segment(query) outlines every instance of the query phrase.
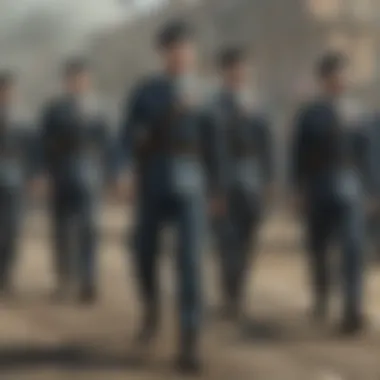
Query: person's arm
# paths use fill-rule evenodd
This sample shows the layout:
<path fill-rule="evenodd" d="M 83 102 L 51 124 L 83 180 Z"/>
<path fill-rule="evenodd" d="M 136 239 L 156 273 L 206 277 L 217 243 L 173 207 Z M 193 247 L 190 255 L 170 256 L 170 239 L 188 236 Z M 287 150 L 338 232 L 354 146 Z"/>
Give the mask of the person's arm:
<path fill-rule="evenodd" d="M 136 156 L 139 140 L 143 140 L 144 127 L 147 118 L 146 111 L 144 104 L 145 89 L 141 84 L 131 92 L 131 94 L 123 104 L 121 124 L 118 141 L 118 153 L 119 171 L 125 171 L 132 172 L 136 161 Z"/>
<path fill-rule="evenodd" d="M 268 189 L 272 187 L 274 180 L 274 140 L 271 128 L 269 121 L 267 117 L 261 116 L 257 121 L 259 125 L 260 137 L 260 157 L 261 165 L 263 169 L 263 179 L 265 185 Z"/>
<path fill-rule="evenodd" d="M 290 175 L 291 183 L 298 193 L 303 191 L 304 182 L 308 173 L 307 162 L 307 152 L 308 154 L 307 137 L 308 111 L 305 109 L 301 109 L 297 114 L 295 119 L 294 130 L 291 146 L 290 169 Z"/>
<path fill-rule="evenodd" d="M 33 194 L 38 197 L 43 197 L 47 191 L 48 169 L 49 162 L 52 158 L 51 154 L 53 147 L 53 137 L 52 132 L 54 124 L 54 112 L 53 107 L 49 104 L 42 112 L 42 116 L 40 120 L 40 124 L 38 128 L 36 128 L 35 132 L 30 134 L 28 143 L 29 147 L 27 155 L 30 160 L 31 166 L 27 168 L 30 189 Z"/>
<path fill-rule="evenodd" d="M 202 155 L 207 187 L 207 193 L 210 203 L 210 211 L 212 215 L 217 217 L 225 213 L 226 205 L 224 175 L 226 168 L 224 164 L 223 149 L 223 133 L 212 110 L 203 111 L 201 126 L 202 136 Z"/>
<path fill-rule="evenodd" d="M 134 198 L 136 183 L 136 165 L 141 158 L 141 146 L 145 137 L 148 114 L 145 104 L 145 86 L 139 84 L 131 93 L 123 103 L 121 125 L 116 140 L 113 144 L 114 149 L 113 162 L 113 174 L 117 189 L 118 196 L 122 198 Z"/>
<path fill-rule="evenodd" d="M 291 207 L 297 214 L 303 211 L 306 206 L 305 191 L 305 186 L 308 175 L 308 155 L 310 147 L 308 144 L 308 137 L 307 132 L 309 119 L 308 111 L 306 108 L 302 108 L 296 115 L 293 134 L 291 139 L 290 166 L 291 201 Z"/>

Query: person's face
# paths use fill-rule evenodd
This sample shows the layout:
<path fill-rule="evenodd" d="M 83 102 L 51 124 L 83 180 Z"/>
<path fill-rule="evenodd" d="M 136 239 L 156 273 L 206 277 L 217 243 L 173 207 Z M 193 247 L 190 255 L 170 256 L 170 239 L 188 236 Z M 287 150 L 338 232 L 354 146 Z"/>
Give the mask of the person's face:
<path fill-rule="evenodd" d="M 182 41 L 162 50 L 162 54 L 165 66 L 168 71 L 173 74 L 179 74 L 184 73 L 190 71 L 195 68 L 197 56 L 196 51 L 196 47 L 193 41 Z"/>
<path fill-rule="evenodd" d="M 337 70 L 336 72 L 332 73 L 323 79 L 323 83 L 326 90 L 333 95 L 337 96 L 340 95 L 346 91 L 347 87 L 347 71 L 345 70 Z"/>
<path fill-rule="evenodd" d="M 0 91 L 0 103 L 4 104 L 5 103 L 10 103 L 12 100 L 14 96 L 15 91 L 15 87 L 14 84 L 8 84 L 1 88 Z"/>
<path fill-rule="evenodd" d="M 234 87 L 239 87 L 244 85 L 247 83 L 249 76 L 249 66 L 247 62 L 245 61 L 240 61 L 224 69 L 222 73 L 224 79 L 227 84 L 228 85 Z"/>
<path fill-rule="evenodd" d="M 66 85 L 67 89 L 70 93 L 79 94 L 89 91 L 92 85 L 91 76 L 89 72 L 87 71 L 83 71 L 81 72 L 73 73 L 67 76 L 66 79 Z"/>

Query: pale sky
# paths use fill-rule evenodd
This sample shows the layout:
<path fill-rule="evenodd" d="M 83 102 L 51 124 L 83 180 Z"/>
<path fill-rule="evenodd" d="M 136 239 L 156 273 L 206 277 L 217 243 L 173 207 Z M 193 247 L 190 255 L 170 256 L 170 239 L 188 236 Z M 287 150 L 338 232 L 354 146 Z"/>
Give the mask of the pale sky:
<path fill-rule="evenodd" d="M 130 17 L 132 9 L 127 4 L 134 4 L 134 8 L 140 11 L 145 11 L 164 2 L 166 0 L 1 0 L 0 9 L 0 18 L 3 29 L 15 27 L 26 17 L 32 12 L 41 9 L 51 12 L 64 14 L 70 11 L 72 20 L 76 26 L 84 31 L 91 30 L 110 23 L 114 23 L 124 19 Z"/>

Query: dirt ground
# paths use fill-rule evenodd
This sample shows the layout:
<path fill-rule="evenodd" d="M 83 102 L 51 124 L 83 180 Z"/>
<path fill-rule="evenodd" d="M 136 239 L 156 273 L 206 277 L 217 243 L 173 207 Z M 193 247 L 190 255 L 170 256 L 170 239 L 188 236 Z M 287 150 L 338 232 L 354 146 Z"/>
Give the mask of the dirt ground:
<path fill-rule="evenodd" d="M 141 362 L 131 343 L 138 316 L 138 305 L 136 301 L 134 280 L 124 242 L 124 225 L 128 218 L 126 212 L 117 208 L 107 208 L 103 213 L 103 235 L 99 267 L 101 298 L 94 307 L 78 307 L 73 301 L 58 305 L 50 302 L 48 296 L 54 284 L 46 218 L 36 212 L 28 217 L 15 277 L 16 293 L 14 298 L 2 301 L 0 305 L 0 380 L 77 380 L 181 380 L 171 367 L 176 343 L 175 285 L 170 254 L 164 255 L 162 269 L 162 291 L 164 295 L 164 311 L 161 334 L 145 361 Z M 202 379 L 219 380 L 380 380 L 380 271 L 372 264 L 367 276 L 366 305 L 370 326 L 363 336 L 347 340 L 338 340 L 333 333 L 339 310 L 338 295 L 333 299 L 331 322 L 325 326 L 314 326 L 308 318 L 309 302 L 307 280 L 306 262 L 299 249 L 299 229 L 289 217 L 276 216 L 267 222 L 263 231 L 260 252 L 255 263 L 247 296 L 247 307 L 252 320 L 252 327 L 241 330 L 214 320 L 212 310 L 217 303 L 216 273 L 211 254 L 204 258 L 204 285 L 206 292 L 203 351 L 206 368 Z"/>

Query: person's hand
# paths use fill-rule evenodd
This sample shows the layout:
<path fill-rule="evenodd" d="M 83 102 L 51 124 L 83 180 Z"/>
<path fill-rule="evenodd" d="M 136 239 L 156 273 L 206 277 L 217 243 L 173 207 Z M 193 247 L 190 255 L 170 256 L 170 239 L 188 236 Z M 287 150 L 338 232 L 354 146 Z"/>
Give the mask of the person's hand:
<path fill-rule="evenodd" d="M 269 205 L 275 201 L 276 195 L 275 187 L 271 184 L 265 187 L 264 198 L 265 204 L 268 205 Z"/>
<path fill-rule="evenodd" d="M 227 211 L 227 206 L 226 201 L 224 197 L 215 197 L 211 199 L 209 206 L 209 212 L 212 217 L 221 217 L 225 215 Z"/>
<path fill-rule="evenodd" d="M 377 198 L 371 198 L 367 201 L 366 206 L 366 212 L 369 216 L 374 215 L 380 212 L 380 200 Z"/>
<path fill-rule="evenodd" d="M 134 201 L 136 193 L 135 186 L 135 180 L 133 175 L 129 175 L 118 179 L 110 189 L 109 196 L 110 200 L 116 202 L 120 202 L 125 201 L 129 203 Z"/>
<path fill-rule="evenodd" d="M 306 208 L 306 200 L 303 194 L 299 193 L 295 193 L 297 194 L 292 194 L 290 200 L 290 204 L 291 210 L 294 215 L 298 216 L 304 213 Z"/>
<path fill-rule="evenodd" d="M 49 191 L 49 182 L 47 178 L 41 176 L 30 181 L 28 185 L 28 188 L 29 192 L 33 198 L 37 198 L 39 199 L 43 198 L 47 196 Z"/>

